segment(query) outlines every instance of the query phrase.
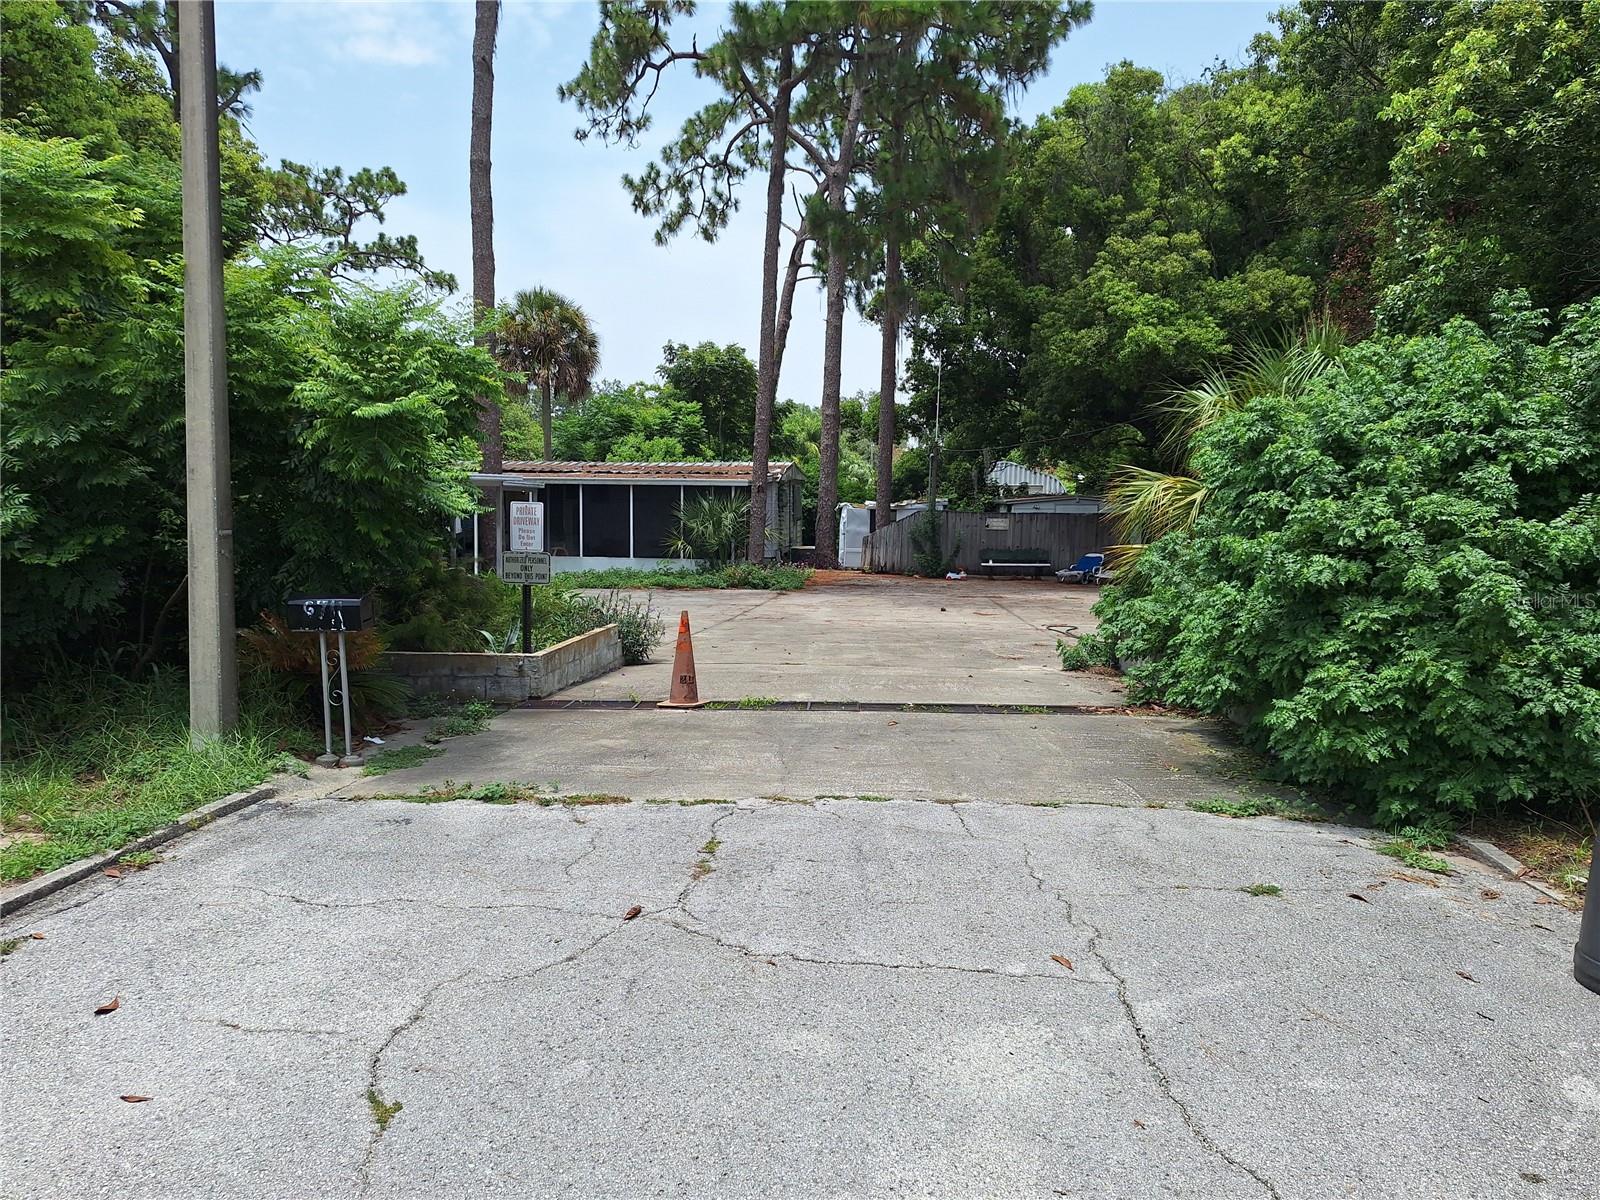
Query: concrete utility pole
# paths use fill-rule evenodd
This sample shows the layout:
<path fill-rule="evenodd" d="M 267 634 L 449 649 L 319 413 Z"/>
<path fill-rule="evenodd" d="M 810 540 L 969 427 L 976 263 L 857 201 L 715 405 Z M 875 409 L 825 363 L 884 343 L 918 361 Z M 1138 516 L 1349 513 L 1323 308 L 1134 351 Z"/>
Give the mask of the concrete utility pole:
<path fill-rule="evenodd" d="M 188 561 L 188 632 L 191 742 L 199 744 L 234 728 L 238 709 L 231 483 L 222 256 L 214 11 L 211 0 L 177 0 L 183 190 L 184 314 Z"/>

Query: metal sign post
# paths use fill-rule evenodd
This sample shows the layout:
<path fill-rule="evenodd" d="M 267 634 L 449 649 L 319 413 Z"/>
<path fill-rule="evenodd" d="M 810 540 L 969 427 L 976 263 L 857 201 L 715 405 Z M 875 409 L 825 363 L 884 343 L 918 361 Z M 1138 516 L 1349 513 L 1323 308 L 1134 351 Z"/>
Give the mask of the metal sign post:
<path fill-rule="evenodd" d="M 550 555 L 543 553 L 512 551 L 504 553 L 500 575 L 505 582 L 522 585 L 521 653 L 531 653 L 532 586 L 547 584 L 551 581 Z"/>
<path fill-rule="evenodd" d="M 319 631 L 319 660 L 321 680 L 322 711 L 325 740 L 325 752 L 316 761 L 323 766 L 336 766 L 339 758 L 333 751 L 331 715 L 329 701 L 329 664 L 326 631 Z"/>
<path fill-rule="evenodd" d="M 509 582 L 520 582 L 522 587 L 521 653 L 531 653 L 532 583 L 549 583 L 549 557 L 542 553 L 544 546 L 543 527 L 544 503 L 531 501 L 509 503 L 509 548 L 502 558 L 501 578 Z M 543 578 L 535 578 L 537 569 L 530 560 L 542 560 Z M 513 558 L 523 561 L 514 566 Z"/>
<path fill-rule="evenodd" d="M 375 622 L 371 596 L 320 597 L 296 596 L 288 598 L 285 609 L 287 629 L 292 632 L 316 632 L 318 636 L 325 751 L 317 760 L 322 765 L 357 766 L 364 764 L 364 758 L 354 752 L 347 657 L 346 632 L 370 627 Z M 341 757 L 334 754 L 331 711 L 336 702 L 342 709 L 345 754 Z M 330 631 L 337 633 L 338 688 L 332 688 L 327 635 Z"/>

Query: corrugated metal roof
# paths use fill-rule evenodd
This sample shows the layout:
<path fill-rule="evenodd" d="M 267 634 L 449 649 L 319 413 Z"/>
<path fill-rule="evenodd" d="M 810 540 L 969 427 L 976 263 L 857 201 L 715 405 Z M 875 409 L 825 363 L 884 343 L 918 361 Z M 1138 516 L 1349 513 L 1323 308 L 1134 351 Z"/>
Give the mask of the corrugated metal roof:
<path fill-rule="evenodd" d="M 1061 480 L 1049 472 L 1026 467 L 1006 460 L 1002 460 L 992 465 L 988 474 L 988 482 L 994 485 L 1009 487 L 1024 487 L 1032 494 L 1064 494 L 1066 489 Z"/>
<path fill-rule="evenodd" d="M 505 461 L 502 468 L 505 473 L 530 477 L 537 480 L 568 479 L 587 481 L 665 480 L 748 482 L 752 476 L 753 462 L 625 462 L 533 461 Z M 781 480 L 795 466 L 791 461 L 769 462 L 769 481 Z"/>

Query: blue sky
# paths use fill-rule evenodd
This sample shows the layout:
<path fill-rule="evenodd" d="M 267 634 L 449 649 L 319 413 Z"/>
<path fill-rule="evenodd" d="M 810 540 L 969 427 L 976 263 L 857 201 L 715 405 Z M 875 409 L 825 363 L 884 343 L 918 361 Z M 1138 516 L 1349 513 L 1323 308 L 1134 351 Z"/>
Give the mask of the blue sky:
<path fill-rule="evenodd" d="M 601 378 L 651 379 L 665 342 L 738 342 L 754 355 L 759 313 L 761 194 L 756 180 L 733 222 L 715 245 L 682 236 L 665 247 L 654 245 L 652 224 L 633 212 L 618 178 L 642 165 L 707 93 L 688 73 L 666 79 L 659 95 L 657 123 L 635 151 L 573 139 L 578 114 L 554 93 L 581 65 L 596 23 L 594 4 L 550 0 L 507 0 L 500 24 L 493 151 L 498 292 L 545 284 L 572 296 L 593 316 L 601 339 Z M 248 126 L 268 158 L 347 167 L 392 165 L 410 189 L 390 207 L 389 231 L 417 234 L 426 259 L 470 285 L 466 162 L 469 124 L 472 3 L 364 0 L 218 0 L 219 59 L 236 68 L 259 68 L 266 78 Z M 1057 105 L 1073 85 L 1101 77 L 1107 65 L 1126 58 L 1177 79 L 1192 79 L 1219 58 L 1237 59 L 1279 4 L 1231 2 L 1099 2 L 1094 19 L 1056 48 L 1050 71 L 1017 102 L 1016 114 L 1029 119 Z M 822 298 L 812 285 L 801 285 L 780 395 L 815 405 L 820 393 Z M 845 334 L 843 391 L 876 390 L 877 332 L 852 316 Z M 722 6 L 702 3 L 694 25 L 713 31 Z"/>

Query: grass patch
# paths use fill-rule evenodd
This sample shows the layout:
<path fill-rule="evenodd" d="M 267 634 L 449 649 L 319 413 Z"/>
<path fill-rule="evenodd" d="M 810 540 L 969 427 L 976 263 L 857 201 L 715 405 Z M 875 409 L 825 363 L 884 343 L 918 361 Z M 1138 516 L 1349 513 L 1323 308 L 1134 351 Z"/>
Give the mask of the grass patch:
<path fill-rule="evenodd" d="M 773 708 L 780 702 L 774 697 L 746 696 L 734 701 L 716 701 L 710 702 L 704 707 L 714 710 L 764 710 Z"/>
<path fill-rule="evenodd" d="M 1442 858 L 1426 852 L 1411 840 L 1397 837 L 1374 846 L 1378 853 L 1397 859 L 1410 868 L 1440 874 L 1451 874 L 1452 870 L 1448 862 Z"/>
<path fill-rule="evenodd" d="M 443 750 L 431 745 L 414 745 L 381 750 L 371 756 L 364 765 L 362 775 L 367 776 L 379 776 L 393 771 L 411 768 L 442 754 Z"/>
<path fill-rule="evenodd" d="M 390 1122 L 403 1108 L 403 1103 L 396 1101 L 390 1102 L 384 1100 L 375 1088 L 369 1087 L 366 1093 L 368 1105 L 380 1135 L 385 1132 Z"/>
<path fill-rule="evenodd" d="M 493 705 L 485 701 L 475 700 L 450 707 L 437 721 L 425 740 L 431 744 L 447 738 L 473 735 L 485 731 L 496 711 Z"/>
<path fill-rule="evenodd" d="M 1316 821 L 1327 819 L 1324 813 L 1306 804 L 1268 795 L 1251 795 L 1238 797 L 1215 796 L 1188 801 L 1187 806 L 1190 810 L 1238 819 L 1266 816 L 1274 816 L 1291 820 Z"/>
<path fill-rule="evenodd" d="M 203 804 L 262 782 L 277 770 L 300 766 L 283 749 L 307 740 L 299 715 L 284 685 L 267 675 L 252 673 L 241 679 L 241 716 L 235 732 L 196 748 L 189 745 L 187 680 L 180 672 L 165 671 L 134 683 L 100 672 L 80 670 L 53 677 L 27 693 L 7 696 L 4 707 L 5 770 L 0 779 L 0 819 L 8 830 L 27 835 L 0 850 L 0 879 L 22 880 L 93 854 L 111 851 Z"/>
<path fill-rule="evenodd" d="M 695 798 L 691 799 L 681 799 L 674 801 L 669 800 L 657 801 L 650 801 L 647 803 L 675 803 L 680 806 L 687 807 L 710 805 L 732 804 L 734 801 L 718 798 Z"/>
<path fill-rule="evenodd" d="M 1248 818 L 1272 813 L 1273 808 L 1266 798 L 1258 797 L 1231 798 L 1218 796 L 1189 801 L 1188 806 L 1190 810 L 1234 818 Z"/>
<path fill-rule="evenodd" d="M 554 583 L 561 587 L 589 589 L 712 589 L 797 590 L 803 587 L 813 573 L 810 568 L 784 564 L 765 566 L 734 564 L 726 567 L 709 570 L 664 566 L 656 568 L 622 568 L 562 573 L 554 577 Z"/>
<path fill-rule="evenodd" d="M 559 804 L 565 806 L 596 806 L 625 804 L 629 803 L 629 798 L 621 795 L 596 793 L 582 793 L 569 795 L 541 798 L 541 803 Z"/>
<path fill-rule="evenodd" d="M 0 957 L 8 956 L 20 947 L 26 939 L 19 937 L 11 937 L 9 938 L 0 939 Z"/>
<path fill-rule="evenodd" d="M 145 869 L 162 860 L 157 851 L 149 850 L 142 850 L 123 855 L 118 860 L 118 866 L 139 870 Z"/>
<path fill-rule="evenodd" d="M 1240 889 L 1247 894 L 1253 896 L 1276 896 L 1281 895 L 1282 889 L 1279 885 L 1268 883 L 1258 883 L 1250 884 Z"/>

